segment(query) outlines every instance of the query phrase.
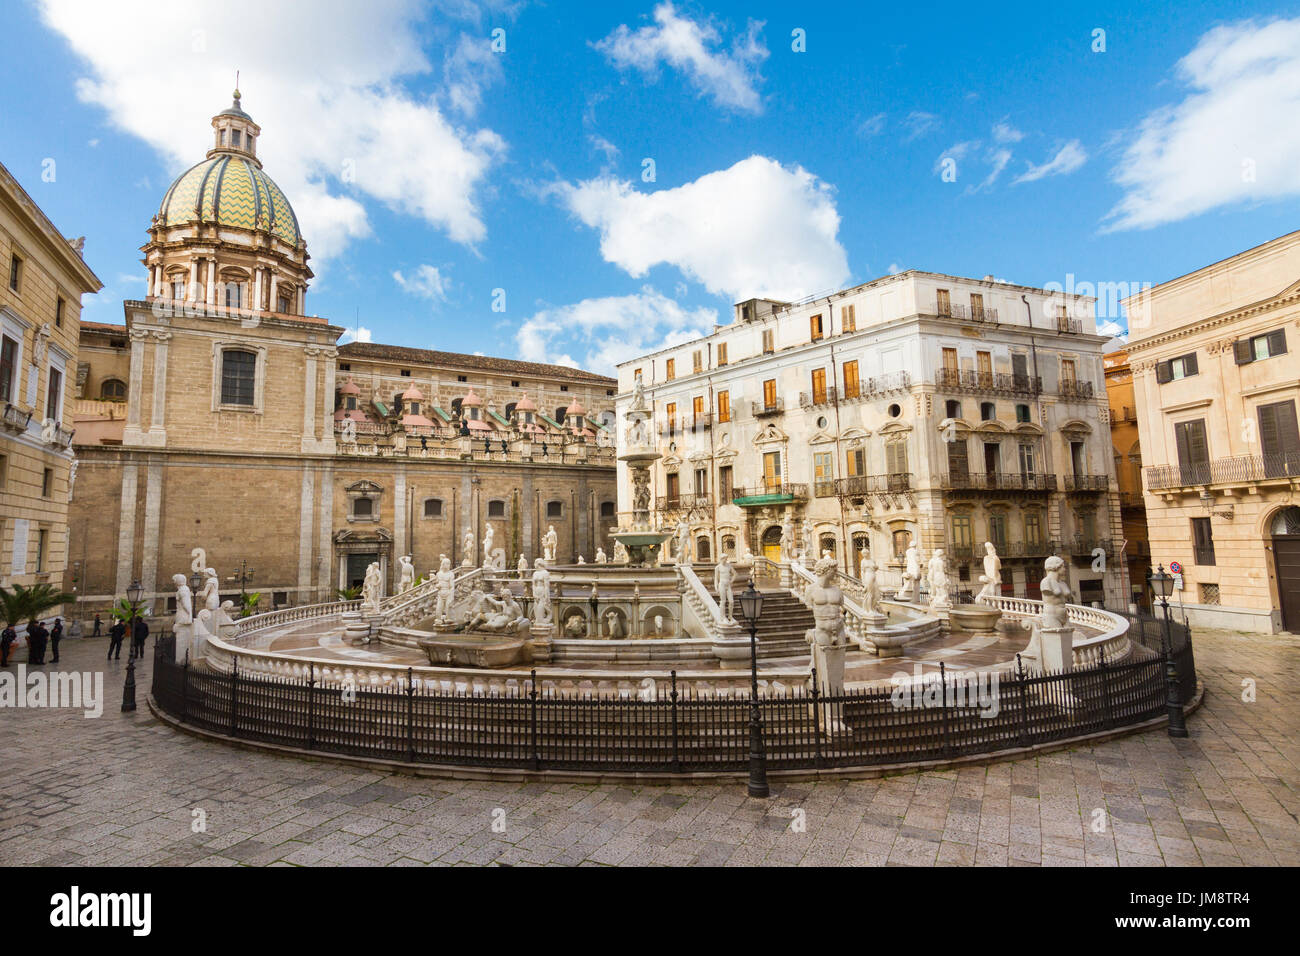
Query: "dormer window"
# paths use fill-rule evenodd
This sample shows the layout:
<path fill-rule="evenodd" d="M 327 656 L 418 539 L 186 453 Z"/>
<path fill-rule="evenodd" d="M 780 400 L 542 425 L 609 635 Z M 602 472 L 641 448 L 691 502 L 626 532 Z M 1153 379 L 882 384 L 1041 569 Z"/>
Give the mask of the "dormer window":
<path fill-rule="evenodd" d="M 345 409 L 349 411 L 353 411 L 357 409 L 357 400 L 356 396 L 350 395 L 345 398 Z"/>
<path fill-rule="evenodd" d="M 241 148 L 241 132 L 238 130 L 232 130 L 231 134 L 232 146 L 236 148 Z"/>
<path fill-rule="evenodd" d="M 219 145 L 223 147 L 226 146 L 227 142 L 226 130 L 222 128 L 219 132 Z"/>

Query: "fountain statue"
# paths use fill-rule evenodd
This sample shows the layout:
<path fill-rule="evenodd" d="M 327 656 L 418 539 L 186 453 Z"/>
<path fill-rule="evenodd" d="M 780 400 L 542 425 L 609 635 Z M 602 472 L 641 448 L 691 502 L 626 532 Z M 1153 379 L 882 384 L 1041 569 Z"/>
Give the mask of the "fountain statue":
<path fill-rule="evenodd" d="M 625 413 L 628 423 L 625 433 L 627 447 L 619 457 L 628 467 L 632 495 L 633 513 L 630 529 L 613 532 L 612 537 L 625 546 L 628 554 L 628 565 L 640 567 L 651 567 L 658 563 L 659 549 L 672 532 L 652 529 L 650 522 L 650 467 L 662 456 L 651 442 L 648 424 L 652 411 L 645 397 L 643 383 L 638 375 L 633 384 L 633 394 Z"/>
<path fill-rule="evenodd" d="M 437 591 L 435 614 L 436 622 L 444 624 L 449 622 L 452 605 L 454 599 L 455 581 L 455 574 L 451 567 L 451 560 L 444 555 L 441 559 L 439 569 L 435 576 Z"/>
<path fill-rule="evenodd" d="M 462 544 L 463 557 L 462 560 L 462 567 L 472 567 L 474 564 L 474 535 L 472 529 L 467 528 L 464 533 Z"/>
<path fill-rule="evenodd" d="M 594 563 L 600 565 L 604 565 L 608 564 L 608 558 L 602 547 L 597 547 L 594 559 Z"/>
<path fill-rule="evenodd" d="M 399 593 L 409 590 L 415 586 L 415 569 L 410 555 L 399 556 L 399 566 L 400 570 L 398 587 L 397 589 Z"/>
<path fill-rule="evenodd" d="M 920 602 L 921 563 L 920 549 L 912 542 L 906 550 L 904 571 L 902 575 L 903 591 L 902 599 L 909 603 L 916 604 Z"/>
<path fill-rule="evenodd" d="M 714 569 L 714 588 L 717 593 L 719 607 L 724 623 L 734 623 L 734 594 L 733 585 L 736 573 L 725 551 L 720 557 Z"/>
<path fill-rule="evenodd" d="M 869 558 L 863 558 L 860 564 L 860 579 L 864 590 L 863 603 L 865 612 L 883 622 L 886 616 L 880 610 L 881 592 L 875 562 Z"/>
<path fill-rule="evenodd" d="M 546 561 L 539 559 L 535 564 L 532 580 L 533 618 L 534 623 L 540 626 L 549 626 L 552 622 L 552 604 L 550 590 L 550 577 Z"/>
<path fill-rule="evenodd" d="M 368 566 L 363 582 L 362 591 L 363 607 L 369 610 L 377 611 L 383 596 L 383 581 L 379 562 L 375 561 Z"/>
<path fill-rule="evenodd" d="M 836 560 L 824 558 L 818 561 L 813 570 L 817 583 L 805 589 L 803 600 L 813 611 L 814 627 L 808 630 L 806 637 L 811 646 L 810 669 L 815 669 L 818 690 L 825 696 L 837 696 L 843 693 L 845 654 L 848 646 L 845 631 L 842 590 L 833 582 L 838 570 Z M 843 728 L 829 711 L 823 719 L 827 733 L 839 733 Z"/>
<path fill-rule="evenodd" d="M 677 549 L 677 564 L 690 564 L 690 524 L 683 518 L 678 521 L 676 529 Z"/>
<path fill-rule="evenodd" d="M 993 543 L 985 541 L 985 555 L 983 559 L 984 574 L 988 579 L 989 584 L 994 589 L 999 588 L 1002 582 L 1001 572 L 1001 561 Z"/>
<path fill-rule="evenodd" d="M 494 566 L 493 546 L 495 533 L 492 522 L 486 522 L 485 535 L 483 539 L 483 560 L 482 564 L 485 569 L 492 569 Z"/>
<path fill-rule="evenodd" d="M 950 602 L 950 586 L 943 548 L 936 548 L 928 564 L 928 573 L 930 593 L 930 610 L 946 607 Z"/>
<path fill-rule="evenodd" d="M 543 545 L 544 559 L 548 564 L 553 563 L 556 559 L 556 553 L 558 546 L 558 536 L 553 525 L 549 525 L 547 531 L 542 540 Z"/>
<path fill-rule="evenodd" d="M 1041 666 L 1047 671 L 1067 671 L 1073 668 L 1073 641 L 1074 631 L 1068 620 L 1068 605 L 1073 595 L 1068 583 L 1061 578 L 1065 562 L 1058 556 L 1054 555 L 1047 558 L 1044 565 L 1045 574 L 1040 583 L 1043 606 L 1041 617 L 1034 640 L 1038 645 Z"/>

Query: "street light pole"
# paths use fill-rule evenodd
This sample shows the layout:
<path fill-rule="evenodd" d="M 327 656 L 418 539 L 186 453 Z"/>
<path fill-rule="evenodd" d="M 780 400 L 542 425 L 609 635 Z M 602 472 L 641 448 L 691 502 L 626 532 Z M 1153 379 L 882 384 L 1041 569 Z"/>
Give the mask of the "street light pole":
<path fill-rule="evenodd" d="M 762 719 L 758 698 L 756 643 L 757 623 L 762 609 L 762 595 L 754 588 L 752 574 L 748 584 L 740 598 L 742 613 L 749 627 L 751 658 L 750 738 L 748 794 L 752 797 L 767 798 L 770 793 L 767 775 Z"/>
<path fill-rule="evenodd" d="M 1149 575 L 1149 580 L 1154 594 L 1159 596 L 1164 614 L 1164 621 L 1162 635 L 1162 646 L 1165 663 L 1166 696 L 1168 720 L 1168 736 L 1175 738 L 1188 738 L 1181 698 L 1179 677 L 1176 663 L 1173 656 L 1170 611 L 1168 597 L 1173 591 L 1174 578 L 1160 565 L 1156 573 Z"/>

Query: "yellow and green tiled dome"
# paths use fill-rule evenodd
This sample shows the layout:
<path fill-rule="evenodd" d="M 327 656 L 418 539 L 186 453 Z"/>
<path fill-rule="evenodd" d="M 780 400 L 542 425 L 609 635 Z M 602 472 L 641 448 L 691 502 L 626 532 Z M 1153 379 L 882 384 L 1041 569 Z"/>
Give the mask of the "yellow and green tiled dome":
<path fill-rule="evenodd" d="M 166 193 L 158 213 L 164 225 L 182 225 L 197 219 L 218 225 L 268 232 L 296 247 L 301 238 L 296 215 L 280 188 L 253 161 L 229 154 L 214 156 L 199 163 L 178 177 Z"/>

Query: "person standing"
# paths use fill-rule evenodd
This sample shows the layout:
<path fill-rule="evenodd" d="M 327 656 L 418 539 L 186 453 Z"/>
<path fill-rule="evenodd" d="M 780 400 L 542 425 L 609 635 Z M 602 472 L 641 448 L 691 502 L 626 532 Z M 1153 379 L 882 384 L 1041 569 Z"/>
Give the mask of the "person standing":
<path fill-rule="evenodd" d="M 40 621 L 31 621 L 28 628 L 29 654 L 29 663 L 40 665 L 45 664 L 45 654 L 48 632 Z"/>
<path fill-rule="evenodd" d="M 94 617 L 94 624 L 92 637 L 97 637 L 101 636 L 102 622 L 100 614 L 96 613 Z"/>
<path fill-rule="evenodd" d="M 0 633 L 0 666 L 7 666 L 9 653 L 12 645 L 16 642 L 17 638 L 16 630 L 12 626 L 7 624 L 4 629 Z"/>
<path fill-rule="evenodd" d="M 59 663 L 59 645 L 64 633 L 64 629 L 61 618 L 56 618 L 53 627 L 49 633 L 50 648 L 52 652 L 52 658 L 51 663 Z"/>
<path fill-rule="evenodd" d="M 109 629 L 110 641 L 110 646 L 108 652 L 108 660 L 120 659 L 120 654 L 121 648 L 126 632 L 126 625 L 120 620 L 116 620 Z"/>
<path fill-rule="evenodd" d="M 149 628 L 143 617 L 139 617 L 135 621 L 133 629 L 133 642 L 132 655 L 138 659 L 144 655 L 145 643 L 149 633 Z"/>

